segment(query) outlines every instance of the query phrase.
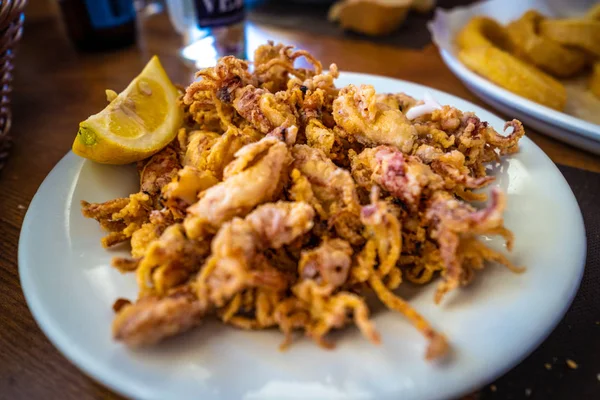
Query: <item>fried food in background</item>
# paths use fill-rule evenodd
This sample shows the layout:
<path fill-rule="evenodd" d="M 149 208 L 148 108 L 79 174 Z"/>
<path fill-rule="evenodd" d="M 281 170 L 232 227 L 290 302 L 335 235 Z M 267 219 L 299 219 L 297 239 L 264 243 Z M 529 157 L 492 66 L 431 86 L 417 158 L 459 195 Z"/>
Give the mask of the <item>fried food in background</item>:
<path fill-rule="evenodd" d="M 459 33 L 456 40 L 460 48 L 458 55 L 459 59 L 469 68 L 502 87 L 531 100 L 557 110 L 562 110 L 566 102 L 566 90 L 562 84 L 550 76 L 514 56 L 517 47 L 506 29 L 491 18 L 483 17 L 474 17 Z"/>
<path fill-rule="evenodd" d="M 589 9 L 585 16 L 586 18 L 596 20 L 600 20 L 600 3 L 598 4 Z"/>
<path fill-rule="evenodd" d="M 411 9 L 423 13 L 429 12 L 435 6 L 436 0 L 341 0 L 334 4 L 329 10 L 328 19 L 333 22 L 338 22 L 342 28 L 372 36 L 380 36 L 388 34 L 392 32 L 402 25 Z"/>
<path fill-rule="evenodd" d="M 471 19 L 459 33 L 456 38 L 456 42 L 460 48 L 495 47 L 508 53 L 513 53 L 516 48 L 515 44 L 506 30 L 498 23 L 494 20 L 490 18 L 482 16 L 478 16 Z"/>
<path fill-rule="evenodd" d="M 534 10 L 527 11 L 519 18 L 511 22 L 505 27 L 488 17 L 480 16 L 473 17 L 458 33 L 455 40 L 459 49 L 458 58 L 470 69 L 509 91 L 556 110 L 563 111 L 568 100 L 567 91 L 563 83 L 553 78 L 578 78 L 583 74 L 587 74 L 592 64 L 600 59 L 600 6 L 596 5 L 580 18 L 558 19 L 549 18 Z M 592 76 L 589 87 L 591 92 L 596 94 L 596 79 Z M 580 116 L 579 111 L 573 109 L 574 100 L 567 108 L 567 112 Z M 571 91 L 569 95 L 575 99 L 579 94 Z"/>
<path fill-rule="evenodd" d="M 593 66 L 593 71 L 590 80 L 589 88 L 592 93 L 599 98 L 600 98 L 600 62 L 596 62 Z"/>
<path fill-rule="evenodd" d="M 539 28 L 540 34 L 563 45 L 577 48 L 588 52 L 594 57 L 600 57 L 600 21 L 596 20 L 581 18 L 583 19 L 558 19 L 554 20 L 548 19 L 541 21 Z"/>
<path fill-rule="evenodd" d="M 507 198 L 495 189 L 488 206 L 478 211 L 468 201 L 486 201 L 486 194 L 472 192 L 493 182 L 485 167 L 499 162 L 502 156 L 516 152 L 524 130 L 519 121 L 507 122 L 513 133 L 501 135 L 474 114 L 439 104 L 427 96 L 423 102 L 403 93 L 377 94 L 371 85 L 336 87 L 337 67 L 331 64 L 327 73 L 309 53 L 279 44 L 268 43 L 257 49 L 253 72 L 246 61 L 229 56 L 199 73 L 200 80 L 189 85 L 179 104 L 186 117 L 174 141 L 154 156 L 140 163 L 140 192 L 103 203 L 82 202 L 84 216 L 97 219 L 110 234 L 101 242 L 107 247 L 130 239 L 133 257 L 113 259 L 113 265 L 123 273 L 135 272 L 139 289 L 138 300 L 118 302 L 113 327 L 114 338 L 131 346 L 150 345 L 198 326 L 204 318 L 215 317 L 240 329 L 278 328 L 284 335 L 282 349 L 290 345 L 298 331 L 324 347 L 333 347 L 327 333 L 353 323 L 371 343 L 381 342 L 364 296 L 372 291 L 385 306 L 404 315 L 428 340 L 426 359 L 443 357 L 450 344 L 433 321 L 428 321 L 393 291 L 406 281 L 422 285 L 441 278 L 434 300 L 439 303 L 447 293 L 471 282 L 487 261 L 496 261 L 514 271 L 520 271 L 505 256 L 487 247 L 478 235 L 497 235 L 505 239 L 510 250 L 514 239 L 502 220 Z M 295 59 L 305 56 L 314 69 L 294 68 Z"/>
<path fill-rule="evenodd" d="M 542 36 L 538 33 L 540 25 L 546 18 L 541 14 L 534 10 L 530 10 L 517 20 L 510 23 L 506 29 L 515 44 L 517 48 L 516 54 L 521 58 L 526 61 L 557 77 L 569 77 L 581 71 L 587 63 L 587 56 L 584 51 L 574 48 L 565 47 L 553 40 Z"/>
<path fill-rule="evenodd" d="M 338 22 L 342 28 L 372 36 L 377 36 L 389 34 L 398 28 L 405 20 L 410 8 L 411 0 L 400 0 L 391 2 L 381 1 L 349 1 L 345 0 L 336 4 L 330 9 L 329 18 L 331 21 Z"/>

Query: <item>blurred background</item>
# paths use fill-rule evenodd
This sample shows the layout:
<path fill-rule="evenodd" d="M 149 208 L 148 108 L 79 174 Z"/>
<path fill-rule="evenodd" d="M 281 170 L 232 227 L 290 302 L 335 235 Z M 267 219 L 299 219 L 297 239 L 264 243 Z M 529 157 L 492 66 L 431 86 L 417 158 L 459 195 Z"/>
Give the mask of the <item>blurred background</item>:
<path fill-rule="evenodd" d="M 312 33 L 339 37 L 344 36 L 354 39 L 367 39 L 378 43 L 398 45 L 414 48 L 422 47 L 431 41 L 425 24 L 433 17 L 433 7 L 447 8 L 474 3 L 474 0 L 368 0 L 361 3 L 373 3 L 365 8 L 359 8 L 360 16 L 352 15 L 354 10 L 342 14 L 342 20 L 335 20 L 330 14 L 335 3 L 353 3 L 353 1 L 315 0 L 245 0 L 248 21 L 260 24 L 267 24 L 282 28 L 306 30 Z M 60 8 L 77 8 L 76 3 L 83 3 L 83 0 L 30 0 L 27 9 L 27 25 L 54 18 L 63 19 Z M 168 3 L 183 4 L 190 2 L 185 0 L 125 0 L 133 3 L 137 12 L 137 20 L 146 18 L 155 14 L 166 13 L 168 9 Z M 409 8 L 412 3 L 421 4 L 416 8 Z M 381 16 L 381 8 L 387 15 Z M 357 17 L 362 21 L 356 22 Z M 112 1 L 118 3 L 123 0 Z"/>
<path fill-rule="evenodd" d="M 193 0 L 30 0 L 26 11 L 25 30 L 48 30 L 47 46 L 60 48 L 63 53 L 68 46 L 78 53 L 103 52 L 137 46 L 141 56 L 146 55 L 157 26 L 167 38 L 179 35 L 181 39 L 179 53 L 180 58 L 188 67 L 199 68 L 213 65 L 218 57 L 230 54 L 251 60 L 253 49 L 266 40 L 286 41 L 291 44 L 299 44 L 279 32 L 297 31 L 325 38 L 361 41 L 400 48 L 420 49 L 432 42 L 426 23 L 432 19 L 435 7 L 448 8 L 473 3 L 473 0 L 247 0 L 231 0 L 230 4 L 239 6 L 244 2 L 245 14 L 236 20 L 230 11 L 224 19 L 212 15 L 204 19 L 198 13 Z M 106 15 L 100 4 L 106 4 L 113 16 Z M 269 28 L 275 28 L 279 34 L 265 33 Z M 316 42 L 312 52 L 322 47 Z M 94 26 L 110 26 L 105 29 L 95 29 Z M 326 57 L 322 61 L 328 64 L 330 60 Z"/>

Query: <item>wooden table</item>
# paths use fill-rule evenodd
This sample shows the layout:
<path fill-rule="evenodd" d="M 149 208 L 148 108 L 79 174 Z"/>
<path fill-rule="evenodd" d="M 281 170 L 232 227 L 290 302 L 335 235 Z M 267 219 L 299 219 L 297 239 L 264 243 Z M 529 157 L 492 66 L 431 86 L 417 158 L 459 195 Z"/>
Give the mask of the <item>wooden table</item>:
<path fill-rule="evenodd" d="M 104 89 L 111 88 L 120 91 L 140 71 L 151 55 L 158 54 L 173 80 L 184 84 L 190 81 L 193 72 L 183 65 L 177 55 L 181 40 L 174 32 L 164 14 L 142 21 L 138 46 L 106 54 L 79 54 L 73 50 L 59 22 L 54 19 L 39 21 L 26 27 L 26 31 L 18 56 L 13 95 L 14 125 L 12 131 L 15 141 L 8 164 L 0 174 L 0 238 L 0 399 L 62 398 L 87 399 L 115 399 L 120 398 L 81 373 L 54 348 L 36 325 L 26 305 L 20 286 L 17 268 L 17 247 L 20 228 L 28 205 L 40 184 L 56 163 L 69 151 L 80 121 L 105 106 Z M 488 108 L 470 93 L 444 65 L 433 44 L 420 51 L 376 45 L 369 42 L 316 36 L 297 31 L 288 31 L 265 26 L 251 25 L 249 43 L 251 49 L 268 39 L 290 43 L 310 51 L 326 65 L 335 61 L 341 69 L 390 76 L 420 83 L 451 93 Z M 528 130 L 528 136 L 538 144 L 555 162 L 600 172 L 600 159 Z"/>

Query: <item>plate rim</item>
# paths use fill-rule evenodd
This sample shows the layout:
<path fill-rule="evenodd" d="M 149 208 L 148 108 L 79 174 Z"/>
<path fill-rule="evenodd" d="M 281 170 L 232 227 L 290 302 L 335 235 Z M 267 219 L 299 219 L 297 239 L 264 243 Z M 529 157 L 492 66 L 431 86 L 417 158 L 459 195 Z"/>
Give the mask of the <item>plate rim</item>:
<path fill-rule="evenodd" d="M 30 205 L 23 221 L 18 244 L 18 269 L 21 286 L 27 305 L 37 325 L 56 349 L 82 372 L 106 387 L 122 395 L 132 398 L 141 398 L 139 394 L 147 391 L 143 388 L 137 386 L 134 382 L 113 371 L 106 372 L 106 368 L 101 368 L 99 364 L 93 362 L 90 355 L 74 346 L 68 344 L 56 325 L 56 321 L 44 313 L 44 305 L 40 298 L 32 292 L 34 284 L 29 274 L 35 271 L 26 267 L 25 256 L 25 242 L 23 238 L 29 234 L 29 226 L 32 222 L 31 207 L 41 195 L 42 190 L 59 176 L 60 165 L 68 165 L 69 161 L 75 162 L 71 168 L 76 166 L 80 169 L 85 160 L 79 158 L 69 151 L 53 168 L 44 180 L 31 200 Z M 540 336 L 518 357 L 510 361 L 503 368 L 495 369 L 485 375 L 488 382 L 504 374 L 528 356 L 552 333 L 571 305 L 580 285 L 586 263 L 587 241 L 583 217 L 578 202 L 564 176 L 548 156 L 531 139 L 525 138 L 533 148 L 550 163 L 570 193 L 569 199 L 577 212 L 578 221 L 576 221 L 581 238 L 580 261 L 572 263 L 579 269 L 566 300 L 562 305 L 560 312 L 555 313 L 552 321 L 545 330 L 544 334 Z M 358 72 L 342 71 L 339 76 L 356 80 L 365 78 L 370 79 L 377 78 L 387 80 L 392 80 L 399 84 L 412 86 L 423 91 L 439 92 L 450 98 L 459 100 L 467 103 L 471 106 L 480 109 L 484 108 L 469 101 L 444 91 L 417 83 L 386 76 Z M 440 399 L 450 396 L 459 396 L 481 386 L 478 381 L 469 385 L 465 385 L 450 392 L 445 392 Z M 494 112 L 483 109 L 502 121 Z"/>
<path fill-rule="evenodd" d="M 438 50 L 446 66 L 463 82 L 468 82 L 483 92 L 497 101 L 501 102 L 512 108 L 519 108 L 520 111 L 532 117 L 557 127 L 592 140 L 600 141 L 600 125 L 582 119 L 548 107 L 511 92 L 480 76 L 466 67 L 449 51 L 438 46 Z"/>

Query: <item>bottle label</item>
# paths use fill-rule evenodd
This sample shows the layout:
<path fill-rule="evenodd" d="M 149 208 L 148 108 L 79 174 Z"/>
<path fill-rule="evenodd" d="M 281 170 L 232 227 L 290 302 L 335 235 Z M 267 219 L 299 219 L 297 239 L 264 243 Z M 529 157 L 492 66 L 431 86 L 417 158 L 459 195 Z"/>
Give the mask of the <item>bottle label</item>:
<path fill-rule="evenodd" d="M 132 0 L 84 0 L 87 8 L 91 23 L 93 27 L 98 29 L 109 28 L 127 23 L 135 19 L 135 9 Z"/>
<path fill-rule="evenodd" d="M 243 21 L 244 17 L 244 0 L 195 0 L 197 20 L 199 27 L 215 27 L 231 25 Z"/>

